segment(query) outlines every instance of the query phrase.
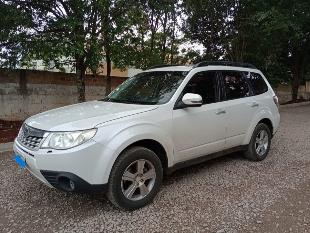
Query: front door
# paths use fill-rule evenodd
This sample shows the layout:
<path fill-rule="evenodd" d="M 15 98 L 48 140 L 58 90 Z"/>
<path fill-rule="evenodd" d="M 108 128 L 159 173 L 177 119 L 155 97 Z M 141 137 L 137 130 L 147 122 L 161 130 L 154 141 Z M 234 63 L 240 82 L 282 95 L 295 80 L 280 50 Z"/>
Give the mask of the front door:
<path fill-rule="evenodd" d="M 199 107 L 190 107 L 173 110 L 173 139 L 175 147 L 176 162 L 179 162 L 220 151 L 225 147 L 226 126 L 227 122 L 226 113 L 221 102 L 219 102 L 219 97 L 217 73 L 216 71 L 205 71 L 195 74 L 184 89 L 181 96 L 187 93 L 192 93 L 201 95 L 203 100 L 203 105 Z"/>

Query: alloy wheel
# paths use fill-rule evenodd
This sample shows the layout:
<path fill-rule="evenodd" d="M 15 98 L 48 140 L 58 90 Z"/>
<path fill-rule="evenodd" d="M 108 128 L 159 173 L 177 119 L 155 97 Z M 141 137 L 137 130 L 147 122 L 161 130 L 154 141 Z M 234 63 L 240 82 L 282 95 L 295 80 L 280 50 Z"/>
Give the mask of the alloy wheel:
<path fill-rule="evenodd" d="M 260 130 L 256 137 L 255 144 L 255 148 L 256 152 L 259 156 L 263 156 L 265 154 L 267 150 L 269 145 L 269 141 L 268 134 L 266 130 Z"/>
<path fill-rule="evenodd" d="M 144 159 L 140 159 L 131 163 L 125 170 L 122 176 L 121 185 L 123 195 L 128 199 L 132 201 L 137 201 L 142 199 L 150 193 L 154 186 L 156 178 L 156 173 L 154 165 L 149 161 Z"/>

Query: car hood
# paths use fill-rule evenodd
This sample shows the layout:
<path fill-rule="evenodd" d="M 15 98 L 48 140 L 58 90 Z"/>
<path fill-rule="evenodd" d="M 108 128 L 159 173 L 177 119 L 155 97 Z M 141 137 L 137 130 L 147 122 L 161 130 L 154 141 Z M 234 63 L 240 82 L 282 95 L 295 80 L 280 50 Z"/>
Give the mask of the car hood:
<path fill-rule="evenodd" d="M 51 131 L 67 131 L 80 130 L 92 128 L 99 124 L 114 120 L 149 111 L 156 109 L 159 106 L 147 105 L 142 105 L 128 104 L 118 103 L 99 101 L 91 101 L 78 104 L 71 105 L 55 109 L 40 113 L 29 118 L 25 122 L 26 124 L 32 127 L 44 130 Z"/>

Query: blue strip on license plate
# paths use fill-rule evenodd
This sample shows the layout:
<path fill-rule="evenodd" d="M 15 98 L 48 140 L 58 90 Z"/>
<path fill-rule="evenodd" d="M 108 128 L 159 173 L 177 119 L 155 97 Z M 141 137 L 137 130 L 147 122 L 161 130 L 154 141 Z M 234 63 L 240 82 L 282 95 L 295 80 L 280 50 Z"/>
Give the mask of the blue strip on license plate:
<path fill-rule="evenodd" d="M 26 167 L 26 163 L 23 158 L 19 155 L 16 154 L 14 157 L 14 159 L 18 165 L 22 168 L 25 168 Z"/>

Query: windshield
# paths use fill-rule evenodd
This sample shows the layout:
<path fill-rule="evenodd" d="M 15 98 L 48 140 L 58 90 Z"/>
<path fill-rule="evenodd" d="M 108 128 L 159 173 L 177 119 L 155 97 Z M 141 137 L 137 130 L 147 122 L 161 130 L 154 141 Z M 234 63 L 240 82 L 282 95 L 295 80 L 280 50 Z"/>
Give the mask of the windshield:
<path fill-rule="evenodd" d="M 178 71 L 156 71 L 152 72 L 147 72 L 141 73 L 128 79 L 114 90 L 111 94 L 102 101 L 116 102 L 120 103 L 139 104 L 153 105 L 158 104 L 163 104 L 169 101 L 185 77 L 188 72 Z"/>

